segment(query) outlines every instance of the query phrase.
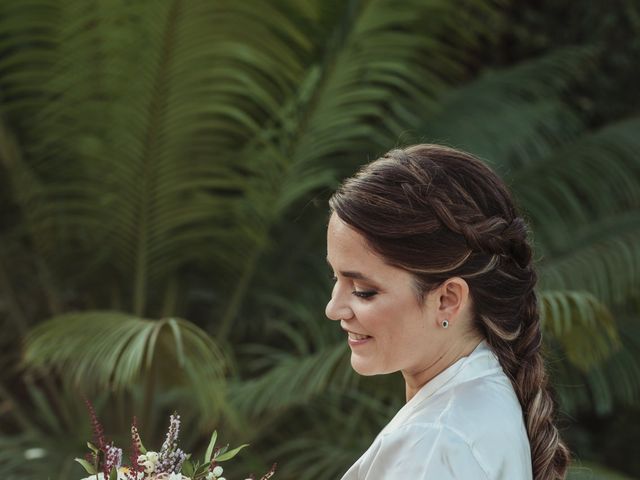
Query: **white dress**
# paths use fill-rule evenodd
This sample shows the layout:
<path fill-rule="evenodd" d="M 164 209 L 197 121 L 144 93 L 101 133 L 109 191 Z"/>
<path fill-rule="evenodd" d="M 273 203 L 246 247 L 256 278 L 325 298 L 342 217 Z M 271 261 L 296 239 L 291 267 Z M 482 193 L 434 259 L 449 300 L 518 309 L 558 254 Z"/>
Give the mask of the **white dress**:
<path fill-rule="evenodd" d="M 469 356 L 463 357 L 429 381 L 402 407 L 375 439 L 370 447 L 343 476 L 341 480 L 532 480 L 532 470 L 530 446 L 520 405 L 512 385 L 486 341 L 482 340 Z"/>

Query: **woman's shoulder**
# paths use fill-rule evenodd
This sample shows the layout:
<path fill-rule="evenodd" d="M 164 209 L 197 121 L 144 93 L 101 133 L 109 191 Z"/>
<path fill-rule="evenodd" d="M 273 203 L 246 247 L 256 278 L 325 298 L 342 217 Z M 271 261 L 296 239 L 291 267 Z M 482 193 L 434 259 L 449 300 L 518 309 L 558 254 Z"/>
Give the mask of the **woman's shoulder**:
<path fill-rule="evenodd" d="M 402 423 L 381 433 L 382 445 L 408 441 L 427 445 L 435 443 L 435 447 L 442 451 L 441 455 L 445 457 L 453 452 L 465 452 L 468 457 L 476 462 L 489 478 L 510 478 L 497 476 L 498 472 L 513 471 L 519 475 L 511 478 L 526 478 L 526 470 L 531 466 L 530 447 L 520 404 L 506 375 L 506 382 L 499 377 L 493 378 L 484 377 L 462 383 L 415 406 L 410 415 L 406 416 Z"/>
<path fill-rule="evenodd" d="M 511 382 L 505 374 L 481 378 L 460 384 L 451 390 L 447 400 L 450 405 L 445 414 L 448 422 L 462 426 L 468 429 L 474 426 L 480 427 L 500 427 L 504 430 L 511 426 L 518 432 L 523 431 L 525 427 L 522 408 Z"/>
<path fill-rule="evenodd" d="M 382 435 L 389 434 L 398 429 L 410 430 L 418 435 L 422 428 L 427 433 L 433 429 L 442 429 L 451 435 L 460 437 L 472 447 L 484 443 L 511 441 L 528 439 L 521 406 L 510 384 L 494 382 L 484 378 L 460 384 L 441 395 L 437 395 L 415 406 L 404 417 L 402 421 L 383 430 Z"/>
<path fill-rule="evenodd" d="M 484 377 L 457 385 L 441 395 L 437 395 L 417 407 L 407 419 L 406 423 L 440 424 L 452 430 L 461 432 L 470 443 L 483 442 L 503 439 L 512 441 L 522 438 L 527 438 L 526 428 L 521 406 L 510 382 L 505 375 L 504 379 L 499 377 Z"/>
<path fill-rule="evenodd" d="M 493 397 L 489 396 L 476 399 L 484 405 L 464 410 L 462 403 L 452 402 L 451 408 L 439 418 L 432 415 L 418 415 L 410 417 L 402 424 L 381 433 L 374 443 L 374 456 L 379 459 L 385 459 L 383 463 L 391 463 L 397 469 L 396 462 L 405 462 L 413 468 L 424 469 L 426 476 L 416 476 L 411 478 L 450 478 L 444 473 L 453 471 L 451 478 L 498 479 L 502 480 L 516 478 L 524 480 L 531 479 L 531 463 L 530 448 L 526 430 L 518 417 L 503 411 L 505 415 L 501 417 L 499 405 L 484 403 Z M 439 476 L 433 476 L 434 472 L 438 472 Z M 483 395 L 482 389 L 477 389 Z"/>

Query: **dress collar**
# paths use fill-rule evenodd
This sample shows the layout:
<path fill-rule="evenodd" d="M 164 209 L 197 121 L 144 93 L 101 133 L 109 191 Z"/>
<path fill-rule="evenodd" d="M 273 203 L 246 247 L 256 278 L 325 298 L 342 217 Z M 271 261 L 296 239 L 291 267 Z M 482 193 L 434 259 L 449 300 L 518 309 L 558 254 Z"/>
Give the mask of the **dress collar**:
<path fill-rule="evenodd" d="M 380 433 L 387 433 L 401 425 L 419 405 L 437 393 L 441 393 L 456 385 L 501 371 L 502 368 L 497 357 L 493 352 L 484 338 L 468 356 L 463 356 L 451 365 L 434 377 L 423 386 L 416 393 L 397 413 Z"/>

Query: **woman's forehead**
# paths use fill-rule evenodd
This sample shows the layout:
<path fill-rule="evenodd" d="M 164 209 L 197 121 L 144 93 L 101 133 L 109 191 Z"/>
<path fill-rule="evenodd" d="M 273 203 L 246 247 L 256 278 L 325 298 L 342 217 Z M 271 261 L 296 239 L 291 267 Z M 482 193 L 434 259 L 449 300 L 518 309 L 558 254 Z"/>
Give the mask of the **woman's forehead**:
<path fill-rule="evenodd" d="M 327 261 L 333 269 L 340 270 L 357 271 L 378 281 L 389 280 L 408 275 L 408 272 L 388 264 L 382 257 L 370 248 L 364 236 L 351 227 L 334 214 L 330 220 L 327 235 Z"/>
<path fill-rule="evenodd" d="M 378 262 L 383 263 L 381 258 L 370 249 L 363 235 L 358 232 L 342 220 L 334 213 L 330 219 L 327 230 L 327 259 L 333 264 L 334 261 L 343 260 L 342 256 L 356 259 L 360 261 Z"/>

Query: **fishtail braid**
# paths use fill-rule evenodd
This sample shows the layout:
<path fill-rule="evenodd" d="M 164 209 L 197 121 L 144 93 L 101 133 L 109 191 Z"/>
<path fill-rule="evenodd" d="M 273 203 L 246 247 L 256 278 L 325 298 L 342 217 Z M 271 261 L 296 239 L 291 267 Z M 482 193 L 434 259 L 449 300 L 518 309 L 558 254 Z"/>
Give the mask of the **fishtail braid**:
<path fill-rule="evenodd" d="M 504 229 L 508 234 L 504 236 L 503 258 L 512 260 L 517 265 L 508 267 L 502 265 L 503 274 L 523 283 L 523 294 L 520 306 L 517 323 L 500 320 L 498 312 L 492 311 L 476 311 L 476 318 L 480 321 L 487 341 L 497 355 L 505 372 L 511 381 L 522 407 L 531 447 L 533 474 L 534 479 L 556 480 L 565 478 L 567 466 L 570 460 L 569 449 L 561 439 L 553 418 L 554 402 L 549 389 L 548 378 L 541 352 L 542 338 L 537 297 L 534 288 L 537 282 L 537 275 L 531 264 L 532 260 L 531 248 L 526 240 L 526 223 L 518 216 Z M 496 236 L 487 232 L 488 245 L 493 246 Z"/>

